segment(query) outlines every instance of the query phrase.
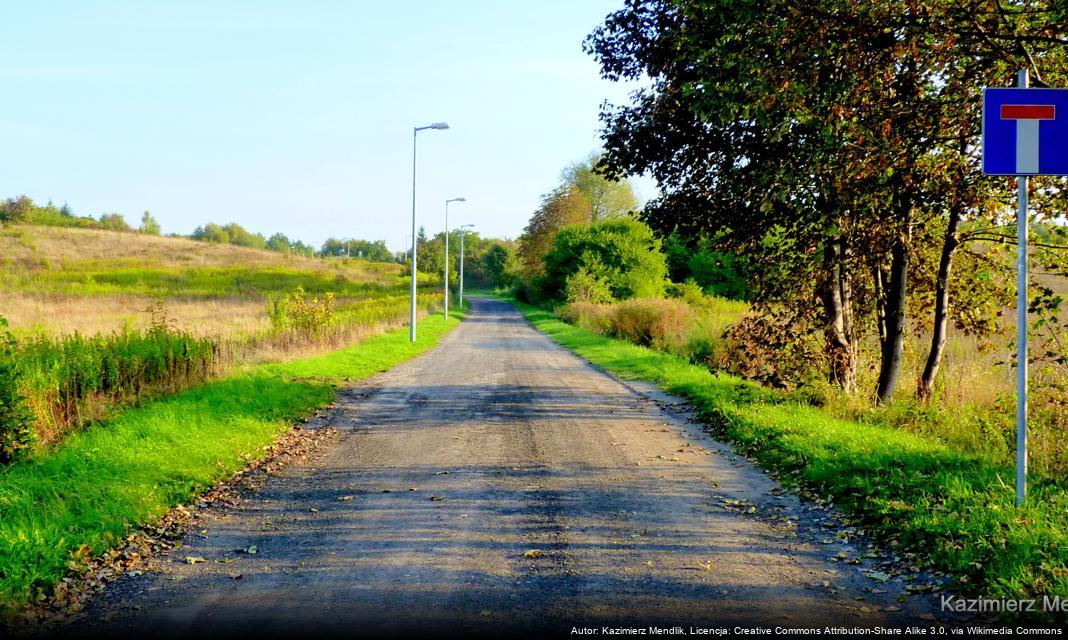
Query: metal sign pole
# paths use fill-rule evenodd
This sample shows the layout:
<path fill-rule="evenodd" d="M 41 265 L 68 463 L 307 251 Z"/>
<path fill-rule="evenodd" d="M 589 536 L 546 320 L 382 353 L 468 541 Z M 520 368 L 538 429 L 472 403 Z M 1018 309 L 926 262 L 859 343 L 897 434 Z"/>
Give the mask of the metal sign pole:
<path fill-rule="evenodd" d="M 1018 197 L 1017 230 L 1018 235 L 1017 280 L 1017 397 L 1016 425 L 1017 429 L 1016 446 L 1016 506 L 1023 506 L 1026 497 L 1027 453 L 1027 387 L 1028 365 L 1027 355 L 1028 325 L 1027 265 L 1028 233 L 1028 175 L 1017 175 Z M 1028 72 L 1025 68 L 1018 72 L 1018 88 L 1027 88 L 1029 83 Z"/>

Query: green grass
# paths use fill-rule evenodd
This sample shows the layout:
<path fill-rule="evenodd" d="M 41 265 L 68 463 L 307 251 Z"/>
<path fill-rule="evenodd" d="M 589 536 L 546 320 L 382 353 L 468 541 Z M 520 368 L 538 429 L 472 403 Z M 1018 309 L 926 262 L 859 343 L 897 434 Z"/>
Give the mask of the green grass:
<path fill-rule="evenodd" d="M 600 335 L 559 321 L 551 312 L 515 302 L 534 326 L 563 346 L 621 378 L 651 381 L 666 391 L 688 399 L 717 434 L 734 442 L 741 451 L 777 474 L 780 480 L 808 495 L 830 500 L 855 522 L 901 553 L 915 553 L 920 561 L 958 576 L 957 589 L 987 596 L 1068 595 L 1068 491 L 1063 483 L 1032 476 L 1028 504 L 1022 509 L 1014 508 L 1014 469 L 978 454 L 965 454 L 922 435 L 873 424 L 833 418 L 820 409 L 730 375 L 712 373 L 681 358 Z"/>
<path fill-rule="evenodd" d="M 246 465 L 248 458 L 261 456 L 264 447 L 303 416 L 333 400 L 337 384 L 369 376 L 429 350 L 458 323 L 459 312 L 446 321 L 437 314 L 420 321 L 418 342 L 409 344 L 407 327 L 371 338 L 359 345 L 318 357 L 246 368 L 235 375 L 128 411 L 107 422 L 74 434 L 49 453 L 0 469 L 0 610 L 10 613 L 35 602 L 67 574 L 71 554 L 85 546 L 95 555 L 120 542 L 130 529 L 153 520 Z"/>
<path fill-rule="evenodd" d="M 85 268 L 81 265 L 69 269 L 26 272 L 4 271 L 0 280 L 3 289 L 86 296 L 115 295 L 121 294 L 157 297 L 211 298 L 231 295 L 244 296 L 259 296 L 289 292 L 299 287 L 312 294 L 331 292 L 337 296 L 354 298 L 404 292 L 406 280 L 398 277 L 393 284 L 354 281 L 339 273 L 335 274 L 288 268 L 224 267 L 180 267 L 108 266 L 101 268 Z"/>

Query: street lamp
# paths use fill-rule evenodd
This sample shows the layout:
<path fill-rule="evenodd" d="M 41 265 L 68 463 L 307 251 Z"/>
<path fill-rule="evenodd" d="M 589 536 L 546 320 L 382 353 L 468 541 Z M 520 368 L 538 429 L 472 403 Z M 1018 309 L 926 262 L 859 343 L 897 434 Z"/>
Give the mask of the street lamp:
<path fill-rule="evenodd" d="M 413 128 L 413 160 L 412 183 L 412 238 L 411 261 L 411 289 L 410 312 L 410 341 L 414 343 L 416 339 L 416 307 L 417 285 L 417 245 L 416 222 L 416 149 L 417 135 L 419 131 L 428 129 L 443 130 L 449 129 L 449 125 L 443 121 L 425 126 Z"/>
<path fill-rule="evenodd" d="M 443 287 L 444 293 L 444 308 L 443 315 L 444 319 L 448 320 L 449 284 L 449 236 L 448 213 L 448 205 L 452 202 L 466 202 L 465 197 L 459 197 L 445 200 L 445 247 L 444 270 L 444 283 Z"/>
<path fill-rule="evenodd" d="M 463 299 L 464 271 L 464 242 L 465 234 L 464 229 L 473 228 L 473 224 L 459 226 L 461 245 L 459 283 L 459 294 L 458 298 L 459 302 L 459 306 L 462 311 Z"/>

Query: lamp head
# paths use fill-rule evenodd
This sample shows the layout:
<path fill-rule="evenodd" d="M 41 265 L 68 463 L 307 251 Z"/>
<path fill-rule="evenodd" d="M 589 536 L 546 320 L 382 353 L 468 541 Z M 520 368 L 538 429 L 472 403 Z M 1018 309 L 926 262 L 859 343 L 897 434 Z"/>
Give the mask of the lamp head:
<path fill-rule="evenodd" d="M 442 130 L 446 130 L 450 128 L 446 122 L 437 122 L 437 123 L 430 124 L 428 128 L 433 129 Z"/>

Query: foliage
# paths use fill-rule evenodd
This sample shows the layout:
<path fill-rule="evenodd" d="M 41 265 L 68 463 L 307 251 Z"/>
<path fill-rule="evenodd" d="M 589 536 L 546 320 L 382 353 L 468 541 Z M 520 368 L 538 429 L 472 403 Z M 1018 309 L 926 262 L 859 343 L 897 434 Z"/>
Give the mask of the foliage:
<path fill-rule="evenodd" d="M 979 119 L 974 115 L 981 87 L 1007 85 L 1020 67 L 1029 68 L 1040 86 L 1064 85 L 1068 43 L 1055 2 L 1036 1 L 1010 7 L 989 1 L 947 0 L 917 4 L 889 1 L 824 3 L 630 0 L 588 38 L 586 45 L 610 80 L 649 78 L 648 86 L 632 94 L 631 104 L 603 110 L 605 155 L 598 167 L 611 178 L 646 173 L 656 178 L 661 192 L 642 214 L 660 233 L 713 238 L 719 250 L 752 257 L 755 296 L 768 305 L 809 306 L 815 326 L 823 328 L 828 375 L 850 390 L 862 328 L 877 334 L 882 346 L 878 396 L 884 402 L 892 396 L 900 369 L 916 270 L 927 277 L 926 289 L 944 303 L 931 308 L 935 326 L 941 325 L 958 298 L 942 295 L 956 248 L 979 237 L 955 232 L 961 220 L 997 225 L 1010 200 L 1009 181 L 982 177 L 979 167 Z M 1047 212 L 1063 211 L 1066 191 L 1051 178 L 1036 182 Z M 944 339 L 931 342 L 932 358 L 940 358 Z"/>
<path fill-rule="evenodd" d="M 104 404 L 112 406 L 139 399 L 153 391 L 181 389 L 206 379 L 211 374 L 218 355 L 218 347 L 209 339 L 196 337 L 176 329 L 166 315 L 160 302 L 151 309 L 152 325 L 147 331 L 141 332 L 130 329 L 115 334 L 86 337 L 76 334 L 55 338 L 41 335 L 22 341 L 11 352 L 13 370 L 19 392 L 25 399 L 34 417 L 37 439 L 43 444 L 53 443 L 67 432 L 99 416 L 96 406 Z"/>
<path fill-rule="evenodd" d="M 589 224 L 578 224 L 563 228 L 555 237 L 551 249 L 544 257 L 545 269 L 543 292 L 546 297 L 558 300 L 564 298 L 564 288 L 570 276 L 582 271 L 607 284 L 612 296 L 617 299 L 661 296 L 664 292 L 667 269 L 660 245 L 648 226 L 630 217 L 620 217 Z"/>
<path fill-rule="evenodd" d="M 383 240 L 373 242 L 365 240 L 351 239 L 341 240 L 334 238 L 330 238 L 325 241 L 318 254 L 324 257 L 338 257 L 342 256 L 354 258 L 360 258 L 372 261 L 385 262 L 392 262 L 394 257 Z"/>
<path fill-rule="evenodd" d="M 955 591 L 994 597 L 1018 597 L 1068 594 L 1068 492 L 1055 478 L 1033 477 L 1028 504 L 1016 509 L 1011 481 L 1013 466 L 950 448 L 936 439 L 870 423 L 836 418 L 780 392 L 764 389 L 730 375 L 712 373 L 681 358 L 602 336 L 562 323 L 546 311 L 521 305 L 530 322 L 559 343 L 619 377 L 652 381 L 667 391 L 690 400 L 702 419 L 787 484 L 822 502 L 833 504 L 883 543 L 893 545 L 897 554 L 914 554 L 915 562 L 956 575 Z"/>
<path fill-rule="evenodd" d="M 728 358 L 726 332 L 747 313 L 748 304 L 707 296 L 695 285 L 683 286 L 684 292 L 677 300 L 638 299 L 609 304 L 602 304 L 579 301 L 557 308 L 557 315 L 564 321 L 597 333 L 630 341 L 683 357 L 696 364 L 715 366 L 723 359 Z"/>
<path fill-rule="evenodd" d="M 6 329 L 8 321 L 0 315 L 0 465 L 9 462 L 32 449 L 35 442 L 35 434 L 33 426 L 33 417 L 19 391 L 19 384 L 15 368 L 15 358 L 17 351 L 17 344 L 14 338 Z"/>
<path fill-rule="evenodd" d="M 259 458 L 274 439 L 296 421 L 333 401 L 336 385 L 384 371 L 433 347 L 457 323 L 456 316 L 446 321 L 437 315 L 421 322 L 418 342 L 409 344 L 407 329 L 396 330 L 335 353 L 281 364 L 258 365 L 233 376 L 125 411 L 107 422 L 79 432 L 45 455 L 0 469 L 0 613 L 11 613 L 44 598 L 71 570 L 70 563 L 87 554 L 96 554 L 122 543 L 134 527 L 150 524 L 172 507 L 181 504 Z"/>
<path fill-rule="evenodd" d="M 537 289 L 533 279 L 544 274 L 543 258 L 550 249 L 557 232 L 564 227 L 576 223 L 601 221 L 629 214 L 637 208 L 637 201 L 629 182 L 609 179 L 594 170 L 594 164 L 599 161 L 599 156 L 592 156 L 589 160 L 572 165 L 563 171 L 561 184 L 542 197 L 541 205 L 533 214 L 518 241 L 518 254 L 523 275 L 528 289 Z"/>
<path fill-rule="evenodd" d="M 566 226 L 582 222 L 588 222 L 592 219 L 591 210 L 587 199 L 575 185 L 565 184 L 543 196 L 541 205 L 532 216 L 519 239 L 518 253 L 522 266 L 522 275 L 529 280 L 544 274 L 543 258 L 551 248 L 558 231 Z"/>
<path fill-rule="evenodd" d="M 103 228 L 101 222 L 89 217 L 75 216 L 67 205 L 58 208 L 50 202 L 44 206 L 38 205 L 29 197 L 23 195 L 16 198 L 10 198 L 0 203 L 0 222 L 15 224 L 23 224 L 64 227 L 97 228 Z"/>
<path fill-rule="evenodd" d="M 114 213 L 102 214 L 99 219 L 99 228 L 105 230 L 127 232 L 133 231 L 132 229 L 121 214 Z"/>
<path fill-rule="evenodd" d="M 564 291 L 566 301 L 570 303 L 579 302 L 588 302 L 597 304 L 604 303 L 609 303 L 613 301 L 613 297 L 609 283 L 605 277 L 591 274 L 586 268 L 582 267 L 574 273 L 567 277 Z"/>
<path fill-rule="evenodd" d="M 499 241 L 492 241 L 490 246 L 480 257 L 481 267 L 484 283 L 499 289 L 506 289 L 512 287 L 519 281 L 520 265 L 515 248 L 512 244 L 497 240 Z M 476 278 L 476 282 L 480 279 Z"/>
<path fill-rule="evenodd" d="M 715 241 L 702 238 L 687 242 L 679 233 L 671 233 L 663 240 L 663 248 L 668 265 L 669 277 L 673 282 L 680 283 L 690 281 L 700 286 L 705 294 L 738 300 L 745 300 L 751 298 L 751 290 L 747 276 L 747 261 L 734 252 L 715 250 Z"/>
<path fill-rule="evenodd" d="M 151 214 L 147 209 L 142 215 L 140 227 L 138 228 L 138 232 L 145 235 L 157 236 L 161 235 L 161 227 L 159 223 Z"/>
<path fill-rule="evenodd" d="M 638 201 L 629 182 L 625 180 L 610 180 L 594 169 L 601 159 L 600 154 L 594 154 L 585 161 L 576 163 L 568 167 L 562 174 L 562 185 L 572 185 L 583 197 L 584 201 L 589 207 L 588 220 L 598 221 L 630 214 L 638 210 Z"/>
<path fill-rule="evenodd" d="M 268 313 L 275 331 L 283 331 L 292 329 L 306 336 L 320 336 L 336 321 L 334 295 L 330 292 L 325 293 L 321 300 L 317 297 L 308 300 L 303 288 L 299 287 L 285 296 L 269 301 Z"/>
<path fill-rule="evenodd" d="M 804 315 L 812 313 L 809 309 L 801 308 L 778 307 L 771 309 L 762 309 L 746 316 L 728 330 L 726 336 L 726 346 L 722 357 L 715 363 L 715 367 L 751 380 L 756 380 L 781 388 L 793 388 L 803 383 L 811 381 L 822 372 L 823 364 L 820 337 L 811 318 Z"/>

